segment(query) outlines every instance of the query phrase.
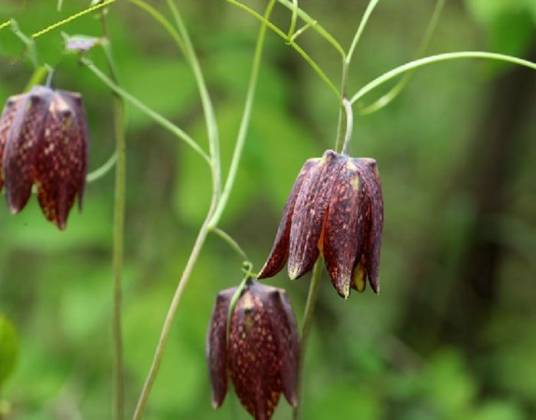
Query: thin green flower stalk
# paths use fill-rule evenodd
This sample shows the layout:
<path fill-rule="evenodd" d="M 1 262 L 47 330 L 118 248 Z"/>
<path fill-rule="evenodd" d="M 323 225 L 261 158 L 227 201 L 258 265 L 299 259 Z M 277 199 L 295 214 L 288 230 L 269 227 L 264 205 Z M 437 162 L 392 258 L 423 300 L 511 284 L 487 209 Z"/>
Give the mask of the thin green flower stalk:
<path fill-rule="evenodd" d="M 213 170 L 213 193 L 218 201 L 221 194 L 221 163 L 219 132 L 214 109 L 198 59 L 189 34 L 174 0 L 167 0 L 167 4 L 175 20 L 175 23 L 184 42 L 184 53 L 192 69 L 198 88 L 201 99 L 206 124 Z"/>
<path fill-rule="evenodd" d="M 117 154 L 118 153 L 114 152 L 103 165 L 94 170 L 87 175 L 86 179 L 86 183 L 92 183 L 98 180 L 108 174 L 114 167 L 117 160 Z"/>
<path fill-rule="evenodd" d="M 138 420 L 142 418 L 153 386 L 158 374 L 178 307 L 195 265 L 208 235 L 210 231 L 216 228 L 219 217 L 214 218 L 214 214 L 221 215 L 224 208 L 233 186 L 241 154 L 241 150 L 237 152 L 237 149 L 242 149 L 251 115 L 251 105 L 246 105 L 241 130 L 235 148 L 234 156 L 224 190 L 220 198 L 213 193 L 211 204 L 205 220 L 202 225 L 187 263 L 179 282 L 167 313 L 150 369 L 135 409 L 133 420 Z M 247 98 L 252 105 L 259 71 L 267 24 L 262 24 L 258 34 L 254 63 L 250 80 L 256 81 L 249 84 Z M 266 10 L 265 17 L 269 17 L 276 0 L 271 0 Z"/>
<path fill-rule="evenodd" d="M 124 99 L 114 92 L 113 107 L 114 133 L 116 145 L 114 208 L 113 239 L 113 254 L 112 258 L 113 272 L 113 317 L 112 326 L 114 349 L 114 380 L 115 386 L 113 410 L 115 420 L 123 420 L 125 416 L 125 374 L 123 348 L 122 315 L 122 286 L 124 259 L 124 244 L 126 193 L 127 184 L 126 175 L 126 158 L 127 160 L 125 127 L 126 123 Z M 114 83 L 120 87 L 119 80 L 109 38 L 108 24 L 105 12 L 100 15 L 101 28 L 103 37 L 108 40 L 103 46 L 110 76 Z"/>
<path fill-rule="evenodd" d="M 194 151 L 205 160 L 209 166 L 211 164 L 211 160 L 207 153 L 183 130 L 164 117 L 160 114 L 148 107 L 140 100 L 135 97 L 122 88 L 117 85 L 88 58 L 84 56 L 81 61 L 91 72 L 113 91 L 154 121 L 156 123 L 173 134 L 179 139 L 183 141 Z"/>
<path fill-rule="evenodd" d="M 355 103 L 373 90 L 394 78 L 414 69 L 431 64 L 446 61 L 464 59 L 485 59 L 497 61 L 507 62 L 530 68 L 536 71 L 536 63 L 515 57 L 503 54 L 478 51 L 462 51 L 460 52 L 444 53 L 415 60 L 397 67 L 383 74 L 367 84 L 355 93 L 351 99 L 351 104 Z"/>
<path fill-rule="evenodd" d="M 261 64 L 263 51 L 265 42 L 266 30 L 268 26 L 268 19 L 276 3 L 271 0 L 266 10 L 258 36 L 253 59 L 252 69 L 247 92 L 244 109 L 234 150 L 228 174 L 223 191 L 216 209 L 210 221 L 210 228 L 213 229 L 217 227 L 227 203 L 234 185 L 247 135 L 256 91 Z"/>
<path fill-rule="evenodd" d="M 344 99 L 346 96 L 349 68 L 354 55 L 355 50 L 360 40 L 372 13 L 380 0 L 371 0 L 368 4 L 358 26 L 349 49 L 343 58 L 341 77 L 341 84 L 340 91 L 341 93 L 337 133 L 335 145 L 335 150 L 340 150 L 343 144 L 345 131 L 344 128 L 345 122 L 344 115 L 345 117 Z"/>
<path fill-rule="evenodd" d="M 152 17 L 170 34 L 185 57 L 193 72 L 200 96 L 207 129 L 209 143 L 213 188 L 213 192 L 217 200 L 221 192 L 221 178 L 220 157 L 219 134 L 214 109 L 212 103 L 200 65 L 188 32 L 177 7 L 172 0 L 168 0 L 167 4 L 173 15 L 177 29 L 158 11 L 152 6 L 143 0 L 128 0 L 132 3 L 147 13 Z"/>

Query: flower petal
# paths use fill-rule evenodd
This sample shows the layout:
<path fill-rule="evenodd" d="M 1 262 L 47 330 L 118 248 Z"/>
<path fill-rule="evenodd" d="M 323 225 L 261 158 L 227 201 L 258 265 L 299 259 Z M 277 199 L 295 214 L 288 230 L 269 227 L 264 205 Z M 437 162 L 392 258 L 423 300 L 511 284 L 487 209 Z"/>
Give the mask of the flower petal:
<path fill-rule="evenodd" d="M 367 195 L 370 201 L 370 226 L 367 234 L 368 238 L 367 244 L 364 250 L 365 266 L 369 282 L 374 292 L 378 294 L 380 289 L 379 278 L 379 268 L 384 217 L 384 208 L 381 183 L 375 159 L 364 158 L 353 159 L 360 171 L 361 178 L 364 183 Z"/>
<path fill-rule="evenodd" d="M 232 317 L 228 347 L 228 357 L 231 375 L 237 395 L 245 408 L 258 420 L 271 418 L 280 396 L 281 390 L 280 363 L 277 342 L 277 336 L 273 330 L 270 307 L 270 302 L 267 297 L 273 288 L 258 284 L 254 286 L 249 286 L 238 301 Z"/>
<path fill-rule="evenodd" d="M 318 164 L 312 167 L 299 192 L 294 209 L 290 233 L 288 270 L 290 279 L 295 279 L 301 276 L 311 269 L 319 254 L 318 246 L 322 231 L 323 223 L 334 183 L 344 158 L 340 155 L 332 151 L 327 151 Z"/>
<path fill-rule="evenodd" d="M 35 181 L 38 187 L 38 197 L 41 208 L 47 219 L 55 223 L 60 229 L 64 229 L 67 222 L 67 218 L 76 198 L 85 182 L 86 140 L 84 136 L 84 129 L 79 126 L 85 122 L 78 120 L 78 112 L 71 96 L 67 96 L 62 93 L 55 93 L 50 105 L 49 113 L 46 120 L 43 138 L 39 143 L 35 160 Z"/>
<path fill-rule="evenodd" d="M 17 108 L 17 104 L 22 100 L 22 96 L 20 95 L 10 97 L 7 101 L 4 109 L 0 118 L 0 192 L 3 187 L 3 171 L 2 166 L 3 158 L 5 147 L 7 143 L 8 135 L 13 123 L 15 116 Z"/>
<path fill-rule="evenodd" d="M 236 288 L 224 290 L 218 294 L 214 308 L 207 337 L 206 353 L 206 357 L 209 367 L 209 371 L 212 390 L 212 404 L 214 408 L 220 407 L 224 400 L 227 392 L 228 381 L 227 364 L 227 339 L 226 335 L 228 310 L 231 300 Z"/>
<path fill-rule="evenodd" d="M 272 293 L 272 298 L 274 311 L 273 328 L 277 336 L 277 340 L 279 353 L 280 362 L 282 389 L 285 396 L 290 405 L 294 407 L 298 406 L 298 385 L 299 363 L 299 341 L 296 320 L 286 293 L 283 289 L 278 289 Z"/>
<path fill-rule="evenodd" d="M 295 203 L 304 181 L 310 173 L 312 168 L 322 160 L 318 158 L 306 160 L 293 186 L 284 209 L 282 218 L 276 234 L 273 246 L 269 256 L 266 262 L 258 275 L 259 279 L 271 277 L 278 273 L 283 267 L 288 259 L 289 243 L 289 239 L 292 219 Z"/>
<path fill-rule="evenodd" d="M 18 213 L 23 209 L 31 195 L 31 190 L 34 179 L 34 164 L 37 147 L 42 138 L 45 122 L 53 92 L 48 88 L 37 86 L 19 102 L 12 127 L 9 133 L 3 159 L 3 165 L 5 180 L 7 200 L 12 213 Z"/>
<path fill-rule="evenodd" d="M 75 113 L 79 131 L 76 141 L 77 154 L 79 158 L 76 165 L 76 178 L 78 178 L 78 198 L 79 208 L 82 209 L 83 199 L 85 189 L 88 161 L 89 131 L 88 129 L 87 116 L 81 95 L 77 93 L 64 91 L 59 91 L 65 101 L 70 102 L 71 106 Z"/>
<path fill-rule="evenodd" d="M 365 189 L 357 167 L 352 159 L 347 158 L 334 184 L 324 225 L 323 246 L 323 251 L 325 262 L 333 284 L 338 293 L 346 299 L 349 295 L 352 282 L 352 276 L 355 262 L 361 255 L 364 243 L 364 236 L 366 221 L 366 202 Z"/>

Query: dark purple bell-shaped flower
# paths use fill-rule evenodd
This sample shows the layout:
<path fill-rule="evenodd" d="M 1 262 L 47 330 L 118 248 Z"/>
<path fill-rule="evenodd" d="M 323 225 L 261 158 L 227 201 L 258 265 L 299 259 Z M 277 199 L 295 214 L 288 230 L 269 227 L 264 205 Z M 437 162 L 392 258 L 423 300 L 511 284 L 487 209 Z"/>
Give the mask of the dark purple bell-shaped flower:
<path fill-rule="evenodd" d="M 295 183 L 288 199 L 272 250 L 258 278 L 265 278 L 273 276 L 281 270 L 288 261 L 288 271 L 290 279 L 296 279 L 310 270 L 322 252 L 333 284 L 339 294 L 346 299 L 350 295 L 350 287 L 360 291 L 365 289 L 367 277 L 374 292 L 379 293 L 379 265 L 384 213 L 381 184 L 375 160 L 367 158 L 354 158 L 328 150 L 321 158 L 310 159 L 306 161 Z"/>
<path fill-rule="evenodd" d="M 212 387 L 212 402 L 214 407 L 220 407 L 226 396 L 229 376 L 242 404 L 256 420 L 270 420 L 282 392 L 292 406 L 297 406 L 297 391 L 299 346 L 295 318 L 284 290 L 264 285 L 257 282 L 249 282 L 243 290 L 230 317 L 230 326 L 227 325 L 229 308 L 236 288 L 227 289 L 219 293 L 215 304 L 207 340 L 207 357 Z"/>
<path fill-rule="evenodd" d="M 69 212 L 77 197 L 81 208 L 87 169 L 87 149 L 88 137 L 86 116 L 81 96 L 77 93 L 51 89 L 43 86 L 36 86 L 29 93 L 9 97 L 0 120 L 0 191 L 5 184 L 7 202 L 12 213 L 16 214 L 24 208 L 31 196 L 32 186 L 36 184 L 39 203 L 47 219 L 53 222 L 61 229 L 65 228 Z"/>

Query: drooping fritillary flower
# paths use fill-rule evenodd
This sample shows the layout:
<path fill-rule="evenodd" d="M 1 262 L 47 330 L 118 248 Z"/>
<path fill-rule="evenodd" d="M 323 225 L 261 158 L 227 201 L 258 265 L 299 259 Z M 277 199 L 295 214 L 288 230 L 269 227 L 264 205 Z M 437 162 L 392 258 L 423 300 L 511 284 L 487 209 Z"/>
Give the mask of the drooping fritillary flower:
<path fill-rule="evenodd" d="M 270 255 L 259 274 L 259 279 L 273 276 L 279 272 L 288 261 L 288 271 L 290 279 L 295 279 L 303 275 L 311 269 L 321 253 L 324 257 L 325 262 L 334 287 L 342 297 L 348 298 L 351 288 L 361 291 L 365 290 L 367 277 L 373 292 L 379 293 L 379 268 L 383 221 L 383 202 L 381 185 L 375 160 L 367 158 L 354 158 L 328 150 L 321 158 L 310 159 L 306 161 L 292 189 L 283 214 Z"/>
<path fill-rule="evenodd" d="M 43 86 L 36 86 L 28 93 L 9 97 L 0 120 L 0 191 L 5 184 L 8 206 L 13 214 L 19 213 L 26 205 L 32 193 L 32 186 L 36 184 L 38 200 L 46 218 L 54 223 L 61 229 L 65 228 L 69 212 L 77 197 L 81 208 L 87 169 L 87 146 L 88 140 L 86 116 L 81 96 L 77 93 L 51 89 Z"/>
<path fill-rule="evenodd" d="M 293 407 L 297 405 L 297 391 L 299 348 L 296 322 L 286 294 L 284 290 L 264 285 L 257 282 L 249 282 L 243 290 L 232 313 L 228 327 L 227 323 L 229 307 L 236 288 L 226 289 L 218 294 L 207 339 L 207 357 L 212 387 L 212 403 L 215 408 L 220 407 L 226 396 L 229 378 L 232 380 L 236 392 L 242 404 L 256 420 L 270 420 L 282 392 Z"/>

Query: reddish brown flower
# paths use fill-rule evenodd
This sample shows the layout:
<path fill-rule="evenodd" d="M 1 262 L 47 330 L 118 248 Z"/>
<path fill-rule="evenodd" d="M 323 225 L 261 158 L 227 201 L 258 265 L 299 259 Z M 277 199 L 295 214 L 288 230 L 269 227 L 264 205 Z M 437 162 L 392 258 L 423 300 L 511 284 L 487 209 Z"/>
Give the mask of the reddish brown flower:
<path fill-rule="evenodd" d="M 379 292 L 379 269 L 381 241 L 383 225 L 383 201 L 380 181 L 375 160 L 366 158 L 353 158 L 330 151 L 326 151 L 322 158 L 308 159 L 304 165 L 292 189 L 281 220 L 271 252 L 258 277 L 264 278 L 273 276 L 279 272 L 288 260 L 288 272 L 291 279 L 300 277 L 312 268 L 320 253 L 322 253 L 333 284 L 339 294 L 345 298 L 349 296 L 351 288 L 361 291 L 365 288 L 365 279 L 367 278 L 373 290 Z"/>
<path fill-rule="evenodd" d="M 36 86 L 29 93 L 10 97 L 7 102 L 0 120 L 0 190 L 5 184 L 7 202 L 12 213 L 16 214 L 24 208 L 30 198 L 33 184 L 37 185 L 37 194 L 40 205 L 47 219 L 53 222 L 61 229 L 65 228 L 69 212 L 77 196 L 81 207 L 87 167 L 87 136 L 86 117 L 81 96 L 77 93 L 53 90 L 47 87 Z"/>
<path fill-rule="evenodd" d="M 256 282 L 249 282 L 241 293 L 230 319 L 229 334 L 227 338 L 227 323 L 229 307 L 236 288 L 224 290 L 218 294 L 207 339 L 207 357 L 212 387 L 212 403 L 215 408 L 221 406 L 226 396 L 229 375 L 233 383 L 237 395 L 248 412 L 258 420 L 270 420 L 282 392 L 292 406 L 297 406 L 297 385 L 299 346 L 295 318 L 284 290 L 263 285 Z"/>

